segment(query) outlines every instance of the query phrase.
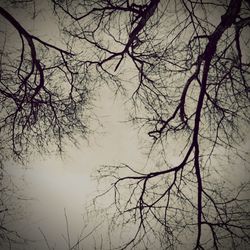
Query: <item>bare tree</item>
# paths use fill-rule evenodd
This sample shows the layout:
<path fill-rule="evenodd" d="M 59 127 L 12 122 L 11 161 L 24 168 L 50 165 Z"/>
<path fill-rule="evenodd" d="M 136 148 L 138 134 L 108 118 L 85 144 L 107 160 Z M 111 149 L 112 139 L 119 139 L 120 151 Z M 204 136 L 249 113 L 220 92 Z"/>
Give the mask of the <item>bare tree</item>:
<path fill-rule="evenodd" d="M 62 140 L 65 136 L 74 140 L 74 132 L 86 133 L 86 120 L 82 119 L 90 91 L 96 82 L 105 82 L 132 92 L 131 99 L 134 109 L 131 113 L 132 121 L 141 125 L 153 140 L 149 155 L 159 154 L 152 169 L 141 171 L 134 167 L 126 165 L 116 166 L 106 166 L 100 170 L 100 179 L 111 178 L 112 184 L 105 194 L 113 191 L 115 212 L 113 218 L 114 223 L 122 223 L 123 228 L 137 227 L 134 233 L 120 248 L 150 247 L 155 237 L 164 249 L 175 248 L 184 243 L 186 238 L 191 239 L 195 249 L 216 248 L 237 248 L 249 245 L 249 201 L 244 193 L 249 189 L 245 182 L 237 188 L 227 181 L 221 183 L 219 176 L 230 176 L 228 162 L 225 168 L 221 165 L 225 159 L 241 158 L 244 165 L 244 156 L 240 149 L 241 144 L 246 136 L 244 129 L 249 123 L 249 57 L 247 53 L 249 46 L 250 5 L 248 0 L 213 1 L 171 0 L 105 0 L 101 1 L 53 0 L 54 10 L 61 22 L 61 27 L 67 41 L 66 46 L 59 47 L 32 34 L 4 7 L 0 7 L 1 20 L 5 21 L 20 38 L 17 48 L 8 48 L 8 36 L 4 35 L 0 63 L 0 96 L 1 100 L 0 123 L 1 143 L 5 145 L 4 151 L 12 150 L 17 157 L 21 158 L 35 146 L 38 150 L 44 150 L 50 142 L 56 143 L 58 149 L 62 151 Z M 138 76 L 136 80 L 121 78 L 123 72 Z M 172 160 L 172 151 L 176 155 L 177 162 Z M 127 85 L 129 81 L 135 83 L 133 87 Z M 124 169 L 132 172 L 122 175 Z M 34 1 L 20 1 L 28 4 Z M 19 1 L 12 1 L 17 5 Z"/>
<path fill-rule="evenodd" d="M 153 141 L 150 153 L 160 152 L 155 166 L 143 173 L 130 166 L 105 166 L 100 171 L 100 179 L 111 178 L 112 186 L 106 193 L 114 191 L 115 223 L 122 222 L 123 227 L 134 225 L 138 228 L 130 239 L 121 248 L 149 247 L 153 237 L 157 238 L 164 249 L 173 248 L 185 243 L 185 237 L 193 240 L 194 249 L 213 249 L 247 247 L 249 243 L 249 201 L 244 193 L 248 188 L 246 183 L 237 188 L 226 181 L 222 183 L 218 176 L 230 176 L 229 170 L 230 162 L 237 157 L 242 158 L 241 144 L 246 136 L 245 129 L 249 122 L 249 40 L 250 10 L 249 1 L 237 0 L 223 1 L 177 0 L 173 1 L 147 0 L 125 0 L 85 1 L 69 0 L 61 1 L 53 0 L 57 15 L 68 25 L 63 28 L 67 36 L 95 53 L 78 61 L 80 65 L 88 70 L 95 70 L 100 76 L 104 76 L 125 88 L 132 89 L 118 75 L 128 67 L 134 69 L 130 72 L 138 76 L 131 99 L 135 107 L 131 120 L 143 125 Z M 229 161 L 224 169 L 217 155 L 221 153 Z M 171 161 L 171 153 L 172 146 L 178 159 L 178 163 Z M 130 170 L 131 174 L 121 175 L 124 168 Z"/>
<path fill-rule="evenodd" d="M 87 88 L 88 75 L 82 73 L 74 61 L 74 54 L 71 50 L 70 45 L 61 43 L 61 47 L 56 46 L 30 33 L 22 24 L 22 23 L 3 7 L 0 7 L 2 42 L 0 54 L 0 101 L 1 99 L 0 123 L 1 143 L 6 145 L 5 150 L 5 155 L 9 155 L 12 151 L 16 157 L 22 158 L 33 150 L 43 150 L 49 149 L 51 144 L 57 145 L 58 150 L 62 151 L 62 140 L 66 137 L 74 141 L 74 133 L 85 137 L 87 130 L 87 122 L 83 115 L 83 110 L 87 109 L 88 98 L 91 88 Z M 11 3 L 22 7 L 25 3 L 27 10 L 34 1 L 14 1 Z M 15 43 L 11 42 L 16 39 Z"/>
<path fill-rule="evenodd" d="M 12 223 L 23 217 L 23 210 L 19 208 L 23 198 L 16 186 L 12 182 L 5 165 L 8 160 L 16 160 L 25 162 L 34 151 L 49 152 L 53 150 L 62 152 L 64 138 L 76 143 L 75 137 L 85 137 L 87 133 L 87 122 L 89 103 L 88 99 L 92 88 L 88 87 L 89 78 L 87 74 L 83 74 L 74 61 L 75 56 L 71 49 L 70 45 L 59 41 L 60 47 L 55 45 L 32 34 L 22 23 L 27 20 L 34 23 L 37 13 L 36 0 L 16 0 L 11 1 L 1 1 L 0 6 L 0 118 L 0 143 L 1 147 L 0 162 L 0 248 L 11 247 L 18 243 L 24 243 L 25 239 L 12 228 Z M 26 11 L 25 21 L 21 17 L 21 21 L 18 12 L 21 8 Z"/>

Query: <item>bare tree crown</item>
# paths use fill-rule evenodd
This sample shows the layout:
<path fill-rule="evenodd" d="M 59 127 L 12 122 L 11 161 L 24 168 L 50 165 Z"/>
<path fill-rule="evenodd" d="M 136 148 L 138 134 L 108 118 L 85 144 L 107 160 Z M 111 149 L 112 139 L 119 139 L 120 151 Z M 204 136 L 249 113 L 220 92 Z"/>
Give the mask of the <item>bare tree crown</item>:
<path fill-rule="evenodd" d="M 80 118 L 86 104 L 89 90 L 89 82 L 114 84 L 118 89 L 133 90 L 130 100 L 133 106 L 131 113 L 132 121 L 144 127 L 152 141 L 151 152 L 159 152 L 158 163 L 145 173 L 129 165 L 114 166 L 104 166 L 100 171 L 100 179 L 110 178 L 112 184 L 108 192 L 114 192 L 114 209 L 113 224 L 120 223 L 125 228 L 136 227 L 135 234 L 119 248 L 149 247 L 155 237 L 163 249 L 172 249 L 185 243 L 185 237 L 193 239 L 193 249 L 213 249 L 246 247 L 249 243 L 249 201 L 243 194 L 248 184 L 243 184 L 237 189 L 226 183 L 222 184 L 217 180 L 218 172 L 226 170 L 215 159 L 219 151 L 229 152 L 228 156 L 243 158 L 239 146 L 245 138 L 244 129 L 249 123 L 249 77 L 250 73 L 249 48 L 250 7 L 248 0 L 213 1 L 171 0 L 107 0 L 101 1 L 53 0 L 53 9 L 59 20 L 68 45 L 66 50 L 50 44 L 27 32 L 18 21 L 4 9 L 0 7 L 0 15 L 9 22 L 20 36 L 20 45 L 17 60 L 14 64 L 2 59 L 0 97 L 3 104 L 0 129 L 6 133 L 5 141 L 12 142 L 12 149 L 17 154 L 21 154 L 24 146 L 29 144 L 31 134 L 41 144 L 47 133 L 56 139 L 60 149 L 62 136 L 73 136 L 75 130 L 85 131 L 86 127 Z M 167 159 L 173 157 L 166 152 L 172 145 L 179 160 L 173 164 Z M 120 75 L 128 69 L 129 76 L 125 80 Z M 125 168 L 131 173 L 121 176 L 120 172 Z M 173 138 L 182 143 L 168 144 Z M 3 51 L 1 56 L 10 57 Z"/>

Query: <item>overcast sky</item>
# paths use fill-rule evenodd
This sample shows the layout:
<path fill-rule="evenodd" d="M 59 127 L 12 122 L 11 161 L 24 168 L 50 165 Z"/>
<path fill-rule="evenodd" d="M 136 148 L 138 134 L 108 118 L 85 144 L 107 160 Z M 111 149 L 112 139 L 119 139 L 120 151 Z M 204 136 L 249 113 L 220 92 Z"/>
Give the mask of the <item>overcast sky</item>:
<path fill-rule="evenodd" d="M 92 230 L 99 222 L 89 219 L 85 222 L 82 218 L 83 214 L 86 218 L 85 210 L 87 205 L 89 204 L 96 193 L 97 184 L 91 177 L 97 168 L 106 164 L 117 164 L 124 163 L 142 168 L 147 165 L 147 159 L 144 153 L 147 152 L 138 138 L 138 132 L 132 128 L 131 124 L 124 122 L 128 119 L 129 107 L 125 104 L 127 99 L 120 96 L 115 97 L 113 92 L 107 86 L 100 89 L 99 95 L 95 103 L 95 108 L 93 111 L 100 120 L 101 126 L 99 128 L 97 122 L 93 124 L 95 131 L 89 138 L 89 143 L 80 140 L 79 149 L 72 146 L 66 146 L 66 151 L 62 159 L 56 155 L 40 157 L 36 156 L 25 166 L 18 166 L 10 162 L 7 165 L 8 172 L 13 176 L 13 180 L 20 188 L 20 193 L 25 197 L 30 198 L 30 201 L 23 203 L 19 212 L 24 214 L 23 219 L 13 224 L 13 229 L 19 230 L 23 236 L 31 239 L 38 240 L 30 244 L 30 249 L 35 249 L 40 250 L 45 249 L 45 243 L 42 239 L 42 235 L 38 228 L 40 228 L 47 237 L 52 247 L 56 243 L 56 249 L 63 249 L 66 245 L 64 240 L 62 234 L 66 235 L 66 230 L 64 214 L 64 208 L 68 216 L 70 230 L 73 242 L 74 241 L 84 225 L 89 224 L 85 230 L 86 234 Z M 17 19 L 26 27 L 45 40 L 60 44 L 59 33 L 52 16 L 45 5 L 46 1 L 42 1 L 43 5 L 36 6 L 38 12 L 38 16 L 35 22 L 31 22 L 26 16 L 26 10 L 10 10 Z M 238 182 L 250 176 L 246 176 L 243 167 L 242 171 L 238 171 L 227 173 L 234 176 L 234 180 Z M 86 243 L 83 243 L 84 249 L 92 249 L 89 242 L 93 242 L 93 237 L 90 237 Z M 243 147 L 249 149 L 247 142 Z M 101 227 L 100 231 L 105 230 Z"/>

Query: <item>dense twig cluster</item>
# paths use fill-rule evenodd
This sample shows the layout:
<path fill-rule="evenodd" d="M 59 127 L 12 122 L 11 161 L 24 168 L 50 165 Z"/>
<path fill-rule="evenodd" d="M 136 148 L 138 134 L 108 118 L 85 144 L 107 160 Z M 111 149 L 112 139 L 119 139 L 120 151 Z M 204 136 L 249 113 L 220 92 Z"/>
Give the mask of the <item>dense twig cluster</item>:
<path fill-rule="evenodd" d="M 65 50 L 43 40 L 38 37 L 31 34 L 7 11 L 0 6 L 0 14 L 2 19 L 19 37 L 19 41 L 15 49 L 8 50 L 6 44 L 10 42 L 7 35 L 1 51 L 0 91 L 1 109 L 0 113 L 1 117 L 0 123 L 1 143 L 6 145 L 6 153 L 9 147 L 17 157 L 22 158 L 26 153 L 28 148 L 45 149 L 51 144 L 55 143 L 60 151 L 62 148 L 62 139 L 65 137 L 72 139 L 74 132 L 85 135 L 86 131 L 86 124 L 83 118 L 83 110 L 86 108 L 89 92 L 86 81 L 87 76 L 78 71 L 77 65 L 73 61 L 74 55 L 69 47 Z"/>

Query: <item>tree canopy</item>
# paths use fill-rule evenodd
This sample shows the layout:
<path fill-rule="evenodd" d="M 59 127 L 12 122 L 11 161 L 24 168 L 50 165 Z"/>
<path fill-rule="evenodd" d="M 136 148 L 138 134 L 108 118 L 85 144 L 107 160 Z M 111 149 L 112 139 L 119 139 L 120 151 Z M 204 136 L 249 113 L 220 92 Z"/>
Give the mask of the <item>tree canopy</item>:
<path fill-rule="evenodd" d="M 112 184 L 103 195 L 113 191 L 114 197 L 114 223 L 122 223 L 123 228 L 136 227 L 135 234 L 119 248 L 149 248 L 156 238 L 163 249 L 174 249 L 184 244 L 187 238 L 192 240 L 192 248 L 197 249 L 213 249 L 246 247 L 249 243 L 249 200 L 246 195 L 248 188 L 247 182 L 235 187 L 227 179 L 232 168 L 238 168 L 235 159 L 242 164 L 247 164 L 247 158 L 241 147 L 247 136 L 247 130 L 249 123 L 249 88 L 250 64 L 249 51 L 250 5 L 248 0 L 212 1 L 190 0 L 107 0 L 101 1 L 53 0 L 51 5 L 59 21 L 61 31 L 66 42 L 62 48 L 43 40 L 27 31 L 17 19 L 0 6 L 0 16 L 8 22 L 20 37 L 19 47 L 14 51 L 1 50 L 1 77 L 0 96 L 2 105 L 0 126 L 1 140 L 9 146 L 15 154 L 20 156 L 33 144 L 43 149 L 47 142 L 54 141 L 60 150 L 63 136 L 74 138 L 74 133 L 79 131 L 85 136 L 86 124 L 83 118 L 93 89 L 100 84 L 108 84 L 125 91 L 130 95 L 129 99 L 133 107 L 130 120 L 140 126 L 151 139 L 149 156 L 158 154 L 154 159 L 155 166 L 143 170 L 137 166 L 105 166 L 99 170 L 101 180 L 109 178 Z M 122 175 L 124 168 L 131 172 Z"/>

